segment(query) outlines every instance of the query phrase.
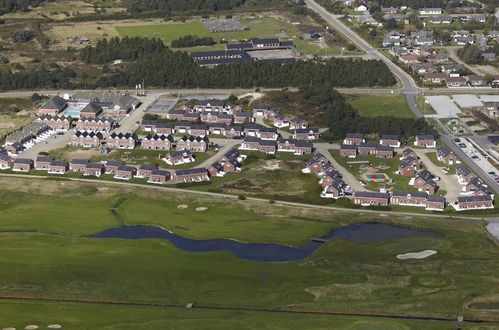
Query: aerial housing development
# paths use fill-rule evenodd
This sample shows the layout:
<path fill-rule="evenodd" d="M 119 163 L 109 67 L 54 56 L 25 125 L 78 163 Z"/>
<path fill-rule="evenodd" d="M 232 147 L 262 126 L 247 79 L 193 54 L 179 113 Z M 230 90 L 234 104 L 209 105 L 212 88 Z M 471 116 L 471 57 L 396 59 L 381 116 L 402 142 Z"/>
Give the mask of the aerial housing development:
<path fill-rule="evenodd" d="M 163 0 L 64 0 L 0 0 L 0 270 L 0 329 L 254 329 L 466 329 L 498 327 L 499 217 L 496 200 L 499 189 L 499 11 L 494 1 L 371 1 Z"/>

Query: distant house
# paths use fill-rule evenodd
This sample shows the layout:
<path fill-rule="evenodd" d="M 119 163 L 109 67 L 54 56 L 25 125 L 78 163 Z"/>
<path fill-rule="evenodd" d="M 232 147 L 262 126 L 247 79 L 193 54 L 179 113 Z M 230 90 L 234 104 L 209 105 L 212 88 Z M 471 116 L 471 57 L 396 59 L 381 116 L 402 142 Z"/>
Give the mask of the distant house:
<path fill-rule="evenodd" d="M 308 31 L 308 36 L 313 39 L 317 39 L 321 38 L 321 34 L 319 33 L 315 30 L 312 29 Z"/>
<path fill-rule="evenodd" d="M 363 134 L 355 133 L 348 133 L 343 141 L 343 144 L 350 145 L 360 145 L 361 143 L 365 143 L 365 140 Z"/>
<path fill-rule="evenodd" d="M 456 155 L 446 148 L 445 147 L 441 147 L 437 149 L 437 159 L 442 162 L 446 165 L 453 165 L 461 162 L 458 161 L 458 160 Z"/>
<path fill-rule="evenodd" d="M 481 56 L 485 61 L 495 61 L 496 57 L 496 54 L 494 53 L 482 53 Z"/>
<path fill-rule="evenodd" d="M 154 134 L 156 135 L 148 135 L 144 137 L 141 141 L 141 149 L 150 150 L 170 150 L 174 141 L 173 136 L 169 135 L 160 135 Z"/>
<path fill-rule="evenodd" d="M 67 101 L 61 97 L 57 95 L 56 95 L 40 107 L 37 111 L 37 115 L 55 115 L 63 111 L 67 106 Z"/>
<path fill-rule="evenodd" d="M 352 158 L 356 158 L 358 150 L 358 149 L 357 145 L 349 144 L 342 144 L 340 147 L 340 155 L 346 157 Z"/>
<path fill-rule="evenodd" d="M 128 94 L 124 94 L 119 97 L 112 105 L 111 103 L 110 109 L 113 115 L 118 116 L 122 116 L 127 114 L 134 110 L 140 105 L 140 101 L 134 97 Z"/>
<path fill-rule="evenodd" d="M 467 77 L 467 79 L 468 83 L 472 86 L 477 86 L 484 85 L 485 83 L 485 77 L 480 75 L 471 75 Z"/>
<path fill-rule="evenodd" d="M 422 15 L 441 15 L 442 13 L 442 8 L 422 8 L 419 10 L 419 14 Z"/>
<path fill-rule="evenodd" d="M 69 163 L 66 161 L 55 160 L 51 161 L 48 171 L 48 174 L 65 174 L 69 169 Z"/>
<path fill-rule="evenodd" d="M 137 134 L 133 133 L 112 133 L 111 135 L 106 138 L 106 147 L 110 148 L 127 149 L 134 149 L 135 146 L 138 140 Z"/>
<path fill-rule="evenodd" d="M 84 168 L 83 173 L 84 176 L 93 176 L 100 177 L 104 172 L 104 165 L 100 163 L 87 163 Z"/>
<path fill-rule="evenodd" d="M 341 197 L 344 196 L 344 190 L 346 186 L 345 182 L 340 178 L 336 178 L 329 186 L 324 187 L 323 192 L 322 190 L 321 197 L 324 198 L 331 198 L 336 199 Z"/>
<path fill-rule="evenodd" d="M 172 179 L 176 182 L 181 182 L 185 183 L 194 182 L 211 181 L 210 180 L 207 169 L 205 168 L 190 168 L 192 169 L 178 170 L 174 171 L 173 174 Z"/>
<path fill-rule="evenodd" d="M 463 77 L 447 77 L 445 80 L 448 87 L 460 87 L 466 85 L 467 80 Z"/>
<path fill-rule="evenodd" d="M 471 179 L 477 176 L 473 173 L 466 167 L 462 165 L 461 165 L 456 168 L 456 175 L 460 184 L 468 184 Z"/>
<path fill-rule="evenodd" d="M 183 150 L 185 151 L 177 151 L 168 153 L 164 158 L 162 158 L 167 164 L 172 165 L 180 165 L 182 164 L 194 162 L 195 160 L 191 151 L 187 150 Z"/>
<path fill-rule="evenodd" d="M 499 115 L 499 102 L 495 102 L 491 101 L 492 102 L 484 102 L 484 104 L 482 108 L 482 112 L 486 115 L 491 118 L 497 118 Z"/>
<path fill-rule="evenodd" d="M 99 103 L 92 101 L 86 105 L 80 112 L 80 117 L 87 118 L 94 118 L 101 114 L 103 111 L 102 107 Z"/>
<path fill-rule="evenodd" d="M 426 83 L 442 83 L 447 79 L 447 75 L 445 73 L 441 73 L 435 72 L 437 73 L 428 73 L 424 75 L 423 82 Z"/>
<path fill-rule="evenodd" d="M 400 165 L 399 166 L 399 171 L 400 175 L 405 176 L 411 176 L 415 175 L 417 170 L 419 170 L 420 166 L 420 161 L 417 159 L 410 156 L 410 157 L 403 159 Z"/>
<path fill-rule="evenodd" d="M 397 135 L 383 135 L 380 140 L 379 143 L 381 145 L 397 148 L 401 147 L 400 146 L 399 136 Z"/>
<path fill-rule="evenodd" d="M 34 168 L 37 170 L 48 170 L 50 167 L 50 165 L 53 160 L 52 158 L 48 157 L 38 156 L 35 161 L 34 164 Z"/>
<path fill-rule="evenodd" d="M 163 184 L 167 182 L 170 179 L 171 175 L 169 171 L 156 169 L 157 170 L 153 170 L 150 175 L 147 183 Z"/>
<path fill-rule="evenodd" d="M 308 128 L 304 129 L 296 129 L 293 134 L 293 138 L 299 140 L 314 140 L 319 138 L 320 137 L 320 133 L 318 128 Z"/>
<path fill-rule="evenodd" d="M 426 148 L 434 148 L 436 147 L 436 143 L 435 138 L 431 135 L 417 135 L 415 139 L 414 145 L 419 147 Z"/>
<path fill-rule="evenodd" d="M 28 172 L 33 169 L 34 163 L 32 159 L 16 158 L 13 163 L 12 171 L 17 172 Z"/>
<path fill-rule="evenodd" d="M 390 195 L 387 193 L 370 192 L 364 191 L 356 191 L 354 194 L 354 203 L 358 205 L 367 206 L 385 206 L 389 204 Z"/>
<path fill-rule="evenodd" d="M 403 191 L 393 191 L 390 198 L 390 204 L 409 206 L 415 206 L 426 207 L 427 198 L 427 194 L 423 192 Z"/>
<path fill-rule="evenodd" d="M 122 165 L 117 169 L 115 174 L 113 178 L 121 180 L 130 180 L 136 174 L 137 170 L 135 167 L 131 166 Z"/>
<path fill-rule="evenodd" d="M 368 9 L 367 5 L 363 4 L 358 5 L 357 8 L 356 6 L 354 10 L 358 12 L 366 12 Z"/>
<path fill-rule="evenodd" d="M 70 164 L 70 170 L 76 172 L 84 172 L 86 165 L 90 162 L 86 159 L 73 159 Z"/>
<path fill-rule="evenodd" d="M 427 196 L 426 205 L 425 209 L 427 210 L 434 211 L 443 211 L 445 208 L 446 204 L 446 200 L 444 197 L 436 196 Z"/>
<path fill-rule="evenodd" d="M 462 196 L 458 197 L 456 202 L 451 205 L 458 211 L 468 210 L 489 209 L 494 209 L 493 200 L 490 195 L 484 196 Z"/>

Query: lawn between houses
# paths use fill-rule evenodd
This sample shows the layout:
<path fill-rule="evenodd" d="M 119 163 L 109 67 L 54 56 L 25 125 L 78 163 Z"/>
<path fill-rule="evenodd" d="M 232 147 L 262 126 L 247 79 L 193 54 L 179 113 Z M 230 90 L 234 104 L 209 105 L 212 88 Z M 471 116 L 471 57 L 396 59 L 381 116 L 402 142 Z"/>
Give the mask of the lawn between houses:
<path fill-rule="evenodd" d="M 360 115 L 367 117 L 389 116 L 405 118 L 415 118 L 415 117 L 408 105 L 404 94 L 342 94 L 345 98 L 346 102 L 358 110 Z"/>
<path fill-rule="evenodd" d="M 191 253 L 181 251 L 168 242 L 154 239 L 127 240 L 117 239 L 97 239 L 80 236 L 52 235 L 45 233 L 2 232 L 0 243 L 0 283 L 3 295 L 62 299 L 105 300 L 132 303 L 184 305 L 192 301 L 198 306 L 318 311 L 357 312 L 377 314 L 385 313 L 456 318 L 459 314 L 467 319 L 499 316 L 499 312 L 471 310 L 466 307 L 471 302 L 482 301 L 496 302 L 499 292 L 495 279 L 499 266 L 496 261 L 499 256 L 498 244 L 486 233 L 481 222 L 455 219 L 427 219 L 423 217 L 400 215 L 386 217 L 361 212 L 345 214 L 304 208 L 278 206 L 262 202 L 233 200 L 231 205 L 221 198 L 151 191 L 143 189 L 105 187 L 99 185 L 40 180 L 31 180 L 0 178 L 0 182 L 16 191 L 1 190 L 1 210 L 17 210 L 13 213 L 2 212 L 0 216 L 0 230 L 49 229 L 54 232 L 87 234 L 100 231 L 104 227 L 117 227 L 119 222 L 103 216 L 111 206 L 124 199 L 118 211 L 127 224 L 155 224 L 188 237 L 221 238 L 234 237 L 244 241 L 276 242 L 296 244 L 349 223 L 373 221 L 384 222 L 440 233 L 442 238 L 417 237 L 387 240 L 375 243 L 361 244 L 339 239 L 331 240 L 310 257 L 302 261 L 282 263 L 251 262 L 239 259 L 229 252 Z M 210 322 L 223 315 L 240 316 L 263 327 L 299 328 L 308 320 L 306 327 L 324 327 L 324 315 L 316 316 L 300 315 L 301 321 L 276 313 L 262 315 L 194 309 L 188 321 L 178 321 L 186 318 L 185 309 L 175 314 L 161 309 L 163 319 L 155 307 L 98 306 L 86 304 L 8 301 L 9 307 L 0 309 L 0 325 L 21 327 L 30 324 L 60 323 L 65 327 L 82 321 L 88 315 L 88 324 L 76 324 L 84 328 L 94 324 L 130 328 L 147 318 L 141 328 L 153 328 L 167 323 L 180 327 Z M 438 329 L 434 323 L 411 321 L 379 320 L 378 327 L 412 328 L 419 329 L 426 325 Z M 439 251 L 436 255 L 422 260 L 396 260 L 395 255 L 419 250 L 432 249 Z M 24 181 L 23 189 L 34 189 L 41 183 L 52 189 L 49 196 L 19 192 Z M 363 326 L 374 320 L 366 319 L 364 324 L 347 318 L 337 326 Z M 262 216 L 263 212 L 271 214 L 273 209 L 285 218 Z M 208 207 L 207 211 L 197 213 L 192 209 L 200 205 Z M 176 209 L 177 204 L 189 204 L 186 210 Z M 86 220 L 73 216 L 78 213 L 85 214 Z M 123 319 L 113 320 L 123 313 L 128 314 Z M 24 218 L 23 223 L 15 223 L 18 217 Z M 107 310 L 112 314 L 105 316 L 101 313 Z M 24 206 L 26 199 L 30 201 L 29 207 Z M 0 299 L 1 307 L 7 303 Z"/>

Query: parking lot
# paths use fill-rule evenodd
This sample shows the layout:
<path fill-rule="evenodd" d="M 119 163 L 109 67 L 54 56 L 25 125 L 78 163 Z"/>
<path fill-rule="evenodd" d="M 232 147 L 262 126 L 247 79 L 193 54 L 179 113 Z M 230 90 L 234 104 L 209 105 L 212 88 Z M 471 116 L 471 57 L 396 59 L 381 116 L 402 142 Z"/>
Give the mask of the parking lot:
<path fill-rule="evenodd" d="M 458 143 L 457 140 L 454 141 L 459 148 L 479 166 L 482 170 L 493 178 L 495 178 L 495 175 L 489 173 L 498 173 L 498 170 L 483 156 L 467 138 L 460 138 Z"/>
<path fill-rule="evenodd" d="M 436 96 L 426 96 L 425 99 L 433 108 L 437 113 L 436 117 L 441 118 L 453 118 L 457 116 L 461 111 L 451 99 L 449 96 L 440 95 Z"/>

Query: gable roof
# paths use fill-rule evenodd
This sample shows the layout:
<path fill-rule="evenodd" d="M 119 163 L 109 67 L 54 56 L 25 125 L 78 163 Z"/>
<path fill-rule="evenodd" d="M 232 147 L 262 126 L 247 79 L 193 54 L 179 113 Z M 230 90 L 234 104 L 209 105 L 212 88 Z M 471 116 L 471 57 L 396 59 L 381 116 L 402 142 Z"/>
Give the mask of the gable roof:
<path fill-rule="evenodd" d="M 59 110 L 65 106 L 67 105 L 67 101 L 61 97 L 57 95 L 53 97 L 48 101 L 44 104 L 42 105 L 40 109 L 55 110 Z"/>

